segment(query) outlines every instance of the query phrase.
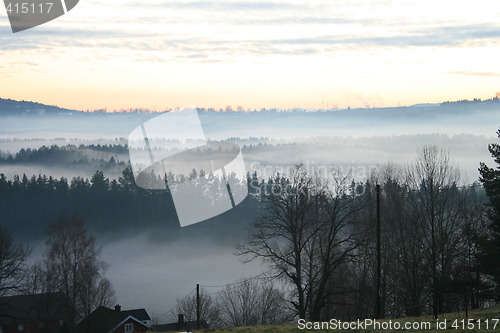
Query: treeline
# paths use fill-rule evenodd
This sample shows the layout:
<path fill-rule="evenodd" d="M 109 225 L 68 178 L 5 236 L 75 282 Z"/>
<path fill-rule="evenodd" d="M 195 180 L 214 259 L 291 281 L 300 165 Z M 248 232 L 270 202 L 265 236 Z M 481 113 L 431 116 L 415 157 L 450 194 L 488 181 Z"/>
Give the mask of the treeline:
<path fill-rule="evenodd" d="M 35 102 L 27 101 L 19 101 L 10 99 L 6 99 L 0 98 L 0 115 L 21 115 L 34 114 L 41 115 L 46 113 L 49 114 L 66 114 L 76 112 L 71 110 L 43 104 Z"/>
<path fill-rule="evenodd" d="M 43 164 L 55 164 L 72 162 L 73 163 L 87 163 L 93 161 L 99 160 L 99 153 L 103 153 L 111 155 L 106 158 L 111 163 L 126 166 L 124 161 L 117 162 L 112 155 L 128 154 L 128 149 L 127 145 L 114 144 L 106 145 L 97 144 L 85 145 L 82 144 L 78 146 L 74 145 L 69 145 L 63 146 L 53 145 L 49 147 L 43 146 L 37 149 L 25 148 L 20 149 L 17 153 L 13 154 L 4 153 L 0 155 L 0 164 L 20 164 L 24 163 Z M 100 161 L 104 158 L 101 156 Z"/>
<path fill-rule="evenodd" d="M 277 325 L 291 322 L 295 315 L 287 302 L 286 292 L 269 281 L 258 276 L 239 280 L 224 286 L 219 286 L 216 292 L 209 292 L 201 285 L 199 294 L 200 312 L 200 317 L 206 321 L 210 327 L 234 327 L 264 325 Z M 196 321 L 198 304 L 197 295 L 193 293 L 182 299 L 178 299 L 175 307 L 168 313 L 163 314 L 172 322 L 176 322 L 178 314 L 184 314 L 186 321 Z M 213 291 L 213 286 L 209 288 Z"/>
<path fill-rule="evenodd" d="M 448 101 L 444 102 L 441 104 L 442 106 L 459 105 L 477 105 L 496 104 L 500 104 L 499 94 L 497 92 L 497 96 L 492 98 L 483 100 L 481 99 L 475 98 L 472 100 L 467 100 L 467 99 L 456 101 Z"/>
<path fill-rule="evenodd" d="M 126 167 L 119 178 L 110 180 L 100 171 L 95 172 L 91 178 L 75 177 L 69 180 L 64 177 L 57 179 L 50 176 L 42 175 L 29 177 L 25 174 L 8 179 L 0 173 L 0 222 L 18 236 L 36 238 L 43 233 L 47 225 L 61 216 L 71 216 L 76 215 L 86 218 L 88 227 L 94 232 L 101 233 L 110 233 L 145 230 L 153 226 L 178 228 L 179 224 L 171 195 L 169 190 L 146 190 L 136 185 L 131 167 Z M 233 213 L 223 217 L 219 217 L 214 223 L 236 226 L 240 224 L 246 225 L 249 218 L 255 214 L 255 209 L 251 204 L 247 203 L 236 208 Z M 216 195 L 217 189 L 226 187 L 221 178 L 209 175 L 211 187 L 206 193 L 210 195 Z M 168 179 L 170 184 L 195 179 L 204 175 L 193 170 L 188 176 L 179 178 L 169 174 Z M 246 217 L 238 223 L 232 222 L 236 213 Z M 197 185 L 195 180 L 195 191 Z"/>
<path fill-rule="evenodd" d="M 288 299 L 291 307 L 299 317 L 315 321 L 336 318 L 347 320 L 362 318 L 414 316 L 462 311 L 495 303 L 500 297 L 495 280 L 498 269 L 498 258 L 491 260 L 492 250 L 495 246 L 496 229 L 491 227 L 487 212 L 487 202 L 484 190 L 480 185 L 460 186 L 460 176 L 446 153 L 434 147 L 426 147 L 421 150 L 415 163 L 406 167 L 387 166 L 376 173 L 363 185 L 352 183 L 351 175 L 340 172 L 334 173 L 326 180 L 308 173 L 300 166 L 288 177 L 277 175 L 267 181 L 265 194 L 261 194 L 260 217 L 253 222 L 247 238 L 239 247 L 238 253 L 249 260 L 264 260 L 274 276 L 278 277 L 289 286 L 291 292 Z M 377 188 L 375 184 L 380 184 L 380 253 L 377 238 Z"/>
<path fill-rule="evenodd" d="M 43 232 L 45 227 L 60 216 L 70 216 L 75 215 L 87 218 L 89 228 L 99 232 L 109 232 L 115 230 L 122 230 L 139 226 L 144 227 L 153 224 L 166 223 L 175 226 L 176 218 L 175 211 L 172 200 L 167 191 L 147 191 L 136 186 L 131 168 L 126 168 L 119 179 L 110 181 L 101 171 L 97 171 L 90 179 L 75 177 L 70 180 L 63 177 L 58 179 L 41 175 L 28 178 L 25 174 L 21 177 L 17 176 L 10 180 L 0 173 L 0 219 L 10 230 L 15 231 L 17 235 L 25 235 L 36 237 Z"/>

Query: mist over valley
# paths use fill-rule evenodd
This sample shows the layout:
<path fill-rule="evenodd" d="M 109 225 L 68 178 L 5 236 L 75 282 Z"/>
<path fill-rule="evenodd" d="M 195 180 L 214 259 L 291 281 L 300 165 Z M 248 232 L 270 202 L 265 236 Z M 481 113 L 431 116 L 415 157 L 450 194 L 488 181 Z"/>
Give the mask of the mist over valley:
<path fill-rule="evenodd" d="M 236 246 L 243 241 L 250 223 L 258 217 L 258 204 L 251 196 L 230 211 L 206 221 L 184 228 L 180 227 L 169 192 L 137 189 L 129 190 L 124 172 L 130 172 L 127 138 L 131 131 L 145 121 L 158 115 L 153 113 L 86 113 L 68 110 L 53 112 L 22 112 L 22 110 L 0 111 L 0 172 L 8 182 L 18 175 L 20 183 L 56 184 L 54 190 L 33 189 L 17 197 L 4 198 L 0 213 L 7 228 L 16 238 L 33 244 L 32 261 L 42 257 L 44 233 L 47 226 L 60 215 L 77 215 L 86 218 L 86 225 L 102 247 L 102 258 L 110 265 L 105 275 L 113 282 L 119 304 L 125 307 L 144 306 L 154 315 L 163 314 L 193 289 L 196 283 L 219 286 L 241 278 L 260 274 L 266 269 L 257 262 L 243 265 L 241 257 L 234 256 Z M 284 174 L 299 162 L 313 172 L 325 167 L 352 171 L 352 180 L 363 183 L 378 169 L 391 162 L 402 167 L 414 161 L 417 150 L 426 145 L 435 145 L 447 151 L 464 178 L 463 185 L 477 182 L 479 161 L 492 162 L 487 147 L 494 140 L 500 117 L 500 104 L 497 99 L 487 103 L 451 103 L 394 108 L 316 111 L 291 110 L 286 111 L 221 112 L 198 110 L 199 117 L 208 140 L 223 140 L 239 144 L 244 158 L 246 171 L 262 182 L 279 172 Z M 91 185 L 97 170 L 111 190 L 99 191 Z M 168 149 L 177 149 L 171 141 Z M 156 142 L 160 150 L 163 142 Z"/>

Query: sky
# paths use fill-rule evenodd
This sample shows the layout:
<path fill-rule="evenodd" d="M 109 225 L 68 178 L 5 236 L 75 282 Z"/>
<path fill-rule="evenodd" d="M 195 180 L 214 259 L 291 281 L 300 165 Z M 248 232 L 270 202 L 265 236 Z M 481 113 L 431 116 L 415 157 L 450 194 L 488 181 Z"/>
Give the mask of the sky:
<path fill-rule="evenodd" d="M 496 0 L 478 0 L 469 3 L 444 0 L 349 0 L 326 1 L 308 0 L 287 1 L 195 0 L 106 1 L 96 0 L 80 0 L 79 4 L 64 16 L 38 27 L 12 34 L 4 6 L 0 10 L 0 97 L 34 101 L 78 110 L 143 108 L 162 110 L 191 105 L 220 108 L 241 106 L 245 109 L 282 108 L 382 107 L 478 98 L 490 98 L 500 91 L 500 22 L 500 3 Z"/>

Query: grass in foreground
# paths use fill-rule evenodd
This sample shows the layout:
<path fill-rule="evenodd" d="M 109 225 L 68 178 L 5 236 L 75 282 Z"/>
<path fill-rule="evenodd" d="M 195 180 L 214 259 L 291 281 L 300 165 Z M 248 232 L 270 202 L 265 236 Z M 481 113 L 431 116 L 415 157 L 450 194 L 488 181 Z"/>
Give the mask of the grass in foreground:
<path fill-rule="evenodd" d="M 397 322 L 401 324 L 401 329 L 375 329 L 367 327 L 363 329 L 342 329 L 332 330 L 326 329 L 310 330 L 304 329 L 300 330 L 297 325 L 266 326 L 244 327 L 221 329 L 210 329 L 197 331 L 197 333 L 283 333 L 292 333 L 308 331 L 319 332 L 362 332 L 366 333 L 371 332 L 399 332 L 403 331 L 410 332 L 415 332 L 422 331 L 435 333 L 447 331 L 460 332 L 500 332 L 500 320 L 498 320 L 494 329 L 495 320 L 500 319 L 500 305 L 497 305 L 490 308 L 470 311 L 467 319 L 464 312 L 443 314 L 439 316 L 439 322 L 446 322 L 446 327 L 442 326 L 437 330 L 436 323 L 432 316 L 412 317 L 408 317 L 397 319 L 392 319 L 392 323 Z M 414 329 L 403 329 L 405 323 L 411 323 L 420 322 L 431 322 L 431 329 L 420 330 Z M 467 329 L 467 323 L 469 319 L 474 319 L 474 328 Z M 389 324 L 389 319 L 379 321 Z M 486 329 L 486 319 L 489 323 L 489 329 Z M 480 329 L 477 320 L 481 320 L 481 327 Z M 456 326 L 452 326 L 455 322 Z"/>

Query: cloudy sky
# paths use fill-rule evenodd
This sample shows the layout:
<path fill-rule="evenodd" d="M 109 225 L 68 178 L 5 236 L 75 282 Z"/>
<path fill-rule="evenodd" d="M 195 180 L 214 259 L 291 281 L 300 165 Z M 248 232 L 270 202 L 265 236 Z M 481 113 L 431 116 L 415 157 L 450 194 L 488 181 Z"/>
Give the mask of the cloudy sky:
<path fill-rule="evenodd" d="M 294 1 L 188 0 L 113 1 L 81 0 L 79 4 L 66 15 L 39 27 L 13 34 L 4 7 L 0 7 L 0 97 L 35 101 L 78 109 L 114 109 L 141 107 L 159 110 L 190 105 L 205 107 L 243 106 L 251 109 L 264 107 L 295 108 L 392 106 L 470 98 L 490 98 L 500 91 L 500 63 L 497 58 L 500 53 L 500 3 L 496 0 L 477 0 L 473 2 L 459 2 L 447 0 L 340 0 L 332 1 L 300 0 Z"/>

